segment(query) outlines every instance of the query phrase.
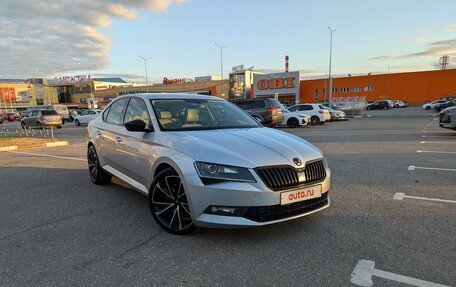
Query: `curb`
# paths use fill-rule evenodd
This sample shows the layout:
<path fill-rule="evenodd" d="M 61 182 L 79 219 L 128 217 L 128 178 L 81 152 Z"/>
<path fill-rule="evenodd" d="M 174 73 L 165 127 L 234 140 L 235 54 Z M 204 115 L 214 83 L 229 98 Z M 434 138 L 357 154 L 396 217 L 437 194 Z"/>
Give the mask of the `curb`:
<path fill-rule="evenodd" d="M 5 151 L 12 151 L 17 150 L 17 146 L 7 146 L 5 147 L 0 147 L 0 152 Z"/>
<path fill-rule="evenodd" d="M 41 147 L 47 148 L 52 147 L 67 146 L 70 144 L 66 141 L 59 141 L 57 142 L 50 142 L 42 144 L 39 144 L 31 146 L 26 146 L 29 147 L 24 149 L 37 148 L 43 148 Z M 4 147 L 0 147 L 0 152 L 9 151 L 15 151 L 21 149 L 20 147 L 16 146 L 8 146 Z"/>

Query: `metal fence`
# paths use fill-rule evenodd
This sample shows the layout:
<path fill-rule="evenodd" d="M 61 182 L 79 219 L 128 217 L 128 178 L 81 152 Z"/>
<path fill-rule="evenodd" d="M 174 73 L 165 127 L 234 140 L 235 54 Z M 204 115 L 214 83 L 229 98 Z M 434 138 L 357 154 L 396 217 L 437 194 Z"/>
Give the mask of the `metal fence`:
<path fill-rule="evenodd" d="M 355 97 L 336 97 L 332 99 L 332 108 L 338 109 L 344 111 L 347 117 L 361 116 L 365 116 L 365 109 L 367 104 L 366 97 L 364 96 L 357 96 Z"/>
<path fill-rule="evenodd" d="M 38 129 L 29 127 L 27 128 L 23 128 L 19 125 L 7 125 L 3 124 L 1 125 L 0 126 L 0 137 L 6 138 L 13 137 L 36 138 L 50 139 L 54 139 L 54 129 L 53 127 L 42 129 Z"/>

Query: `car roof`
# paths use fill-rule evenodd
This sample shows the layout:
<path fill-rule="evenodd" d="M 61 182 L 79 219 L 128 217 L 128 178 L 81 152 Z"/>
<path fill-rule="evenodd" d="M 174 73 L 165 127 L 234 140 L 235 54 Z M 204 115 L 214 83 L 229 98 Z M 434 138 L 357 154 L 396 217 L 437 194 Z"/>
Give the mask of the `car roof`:
<path fill-rule="evenodd" d="M 201 95 L 197 94 L 177 93 L 141 93 L 137 94 L 129 94 L 118 97 L 119 98 L 129 96 L 133 96 L 140 97 L 144 99 L 193 99 L 210 100 L 208 99 L 217 100 L 223 100 L 223 99 L 213 96 Z"/>

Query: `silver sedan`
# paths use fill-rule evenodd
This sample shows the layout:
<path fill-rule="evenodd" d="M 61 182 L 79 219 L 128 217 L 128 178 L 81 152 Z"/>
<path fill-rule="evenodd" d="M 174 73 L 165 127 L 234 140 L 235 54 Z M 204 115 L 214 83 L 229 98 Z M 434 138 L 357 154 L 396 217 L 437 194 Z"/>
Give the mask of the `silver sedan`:
<path fill-rule="evenodd" d="M 152 216 L 161 227 L 170 232 L 180 234 L 188 233 L 196 227 L 238 227 L 261 226 L 293 219 L 317 212 L 329 207 L 330 171 L 320 150 L 303 139 L 285 132 L 264 127 L 249 115 L 228 101 L 209 96 L 178 94 L 139 94 L 117 97 L 99 116 L 88 124 L 88 161 L 90 177 L 95 184 L 108 184 L 114 176 L 126 182 L 148 197 Z"/>

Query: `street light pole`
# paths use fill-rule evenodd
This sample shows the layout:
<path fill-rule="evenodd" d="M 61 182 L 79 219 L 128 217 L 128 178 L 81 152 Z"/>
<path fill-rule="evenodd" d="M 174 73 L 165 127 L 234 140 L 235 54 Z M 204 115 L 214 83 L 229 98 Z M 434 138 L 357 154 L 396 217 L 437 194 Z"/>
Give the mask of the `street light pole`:
<path fill-rule="evenodd" d="M 221 71 L 220 76 L 221 74 L 221 80 L 223 80 L 223 49 L 228 47 L 228 45 L 220 46 L 222 45 L 220 45 L 216 42 L 214 42 L 215 45 L 220 48 L 220 67 Z"/>
<path fill-rule="evenodd" d="M 148 94 L 148 83 L 147 68 L 147 60 L 153 59 L 151 58 L 153 57 L 146 58 L 139 55 L 136 56 L 138 57 L 144 61 L 145 71 L 145 75 L 146 87 L 146 91 Z"/>
<path fill-rule="evenodd" d="M 332 33 L 336 31 L 335 29 L 333 30 L 329 25 L 327 26 L 330 32 L 330 49 L 329 68 L 329 87 L 328 102 L 328 106 L 331 107 L 332 101 L 332 78 L 331 74 L 332 62 Z"/>

